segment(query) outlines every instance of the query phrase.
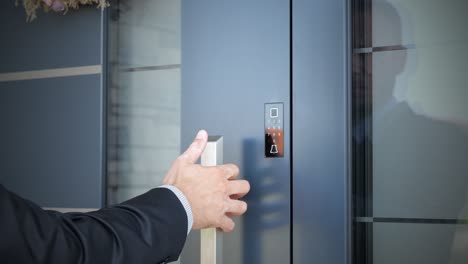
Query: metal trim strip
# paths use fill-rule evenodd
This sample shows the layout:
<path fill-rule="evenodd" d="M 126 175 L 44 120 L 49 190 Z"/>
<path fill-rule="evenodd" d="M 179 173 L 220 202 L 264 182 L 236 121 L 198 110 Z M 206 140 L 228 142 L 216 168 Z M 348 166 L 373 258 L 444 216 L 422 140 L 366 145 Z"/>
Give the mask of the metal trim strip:
<path fill-rule="evenodd" d="M 414 44 L 409 44 L 407 45 L 400 45 L 386 46 L 376 47 L 358 48 L 354 49 L 353 52 L 355 54 L 360 54 L 371 53 L 388 51 L 407 50 L 416 49 L 416 45 Z"/>
<path fill-rule="evenodd" d="M 442 224 L 463 225 L 468 225 L 468 219 L 441 219 L 419 218 L 401 218 L 381 217 L 356 217 L 354 222 L 363 223 L 400 223 L 423 224 Z"/>
<path fill-rule="evenodd" d="M 175 69 L 179 69 L 181 68 L 181 64 L 168 64 L 166 65 L 148 66 L 135 67 L 123 68 L 120 70 L 123 72 L 132 72 L 149 71 L 166 70 Z"/>
<path fill-rule="evenodd" d="M 65 77 L 89 75 L 102 74 L 102 65 L 91 65 L 89 66 L 84 66 L 63 68 L 47 69 L 42 70 L 26 71 L 18 72 L 0 73 L 0 82 L 22 81 L 29 80 L 41 79 Z"/>

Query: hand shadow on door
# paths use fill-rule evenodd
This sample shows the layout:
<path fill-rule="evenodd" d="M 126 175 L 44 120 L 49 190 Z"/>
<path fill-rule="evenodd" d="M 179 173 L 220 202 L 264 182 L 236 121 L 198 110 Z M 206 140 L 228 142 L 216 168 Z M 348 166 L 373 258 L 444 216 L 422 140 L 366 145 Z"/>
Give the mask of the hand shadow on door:
<path fill-rule="evenodd" d="M 250 182 L 251 190 L 245 199 L 248 204 L 248 210 L 246 214 L 243 218 L 243 263 L 248 264 L 277 263 L 287 263 L 289 260 L 289 216 L 290 212 L 289 179 L 289 170 L 283 158 L 263 158 L 264 148 L 264 142 L 253 139 L 246 139 L 243 143 L 243 162 L 244 178 Z"/>

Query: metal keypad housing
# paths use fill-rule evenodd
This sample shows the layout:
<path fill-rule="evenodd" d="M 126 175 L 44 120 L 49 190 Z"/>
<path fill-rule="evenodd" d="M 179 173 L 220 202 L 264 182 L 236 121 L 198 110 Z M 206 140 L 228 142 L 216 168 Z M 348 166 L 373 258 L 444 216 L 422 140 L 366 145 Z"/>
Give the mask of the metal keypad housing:
<path fill-rule="evenodd" d="M 264 120 L 265 146 L 265 157 L 268 158 L 284 157 L 284 124 L 283 103 L 267 103 L 265 105 L 264 114 L 265 116 Z"/>

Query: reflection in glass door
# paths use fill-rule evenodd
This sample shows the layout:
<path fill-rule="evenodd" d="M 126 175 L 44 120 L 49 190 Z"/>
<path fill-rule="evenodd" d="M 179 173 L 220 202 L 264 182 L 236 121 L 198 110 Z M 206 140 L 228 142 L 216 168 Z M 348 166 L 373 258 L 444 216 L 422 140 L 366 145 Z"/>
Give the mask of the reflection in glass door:
<path fill-rule="evenodd" d="M 434 0 L 352 0 L 352 137 L 353 237 L 353 263 L 400 264 L 464 263 L 468 262 L 468 78 L 468 65 L 468 32 L 466 28 L 468 21 L 468 2 L 463 0 L 438 1 Z"/>

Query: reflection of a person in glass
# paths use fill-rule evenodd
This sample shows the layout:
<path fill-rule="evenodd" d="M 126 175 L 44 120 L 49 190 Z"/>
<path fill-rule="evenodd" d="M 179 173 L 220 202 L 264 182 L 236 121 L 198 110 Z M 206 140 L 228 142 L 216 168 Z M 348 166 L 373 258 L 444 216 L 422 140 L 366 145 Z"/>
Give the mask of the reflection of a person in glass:
<path fill-rule="evenodd" d="M 360 85 L 354 87 L 355 97 L 362 97 L 358 101 L 369 104 L 370 100 L 363 100 L 362 96 L 372 96 L 372 117 L 366 117 L 355 123 L 353 140 L 358 144 L 362 144 L 372 142 L 373 173 L 372 180 L 373 217 L 382 217 L 399 220 L 391 223 L 374 225 L 374 260 L 378 263 L 408 263 L 416 261 L 420 263 L 465 263 L 468 259 L 468 238 L 461 230 L 467 231 L 466 225 L 460 225 L 468 216 L 461 213 L 467 202 L 466 197 L 468 186 L 468 135 L 459 127 L 450 122 L 432 117 L 408 102 L 407 98 L 397 101 L 394 96 L 397 77 L 408 67 L 407 62 L 418 52 L 417 45 L 416 49 L 408 50 L 402 49 L 362 54 L 362 56 L 372 56 L 365 67 L 354 64 L 355 79 L 365 73 L 372 86 Z M 374 30 L 378 28 L 379 32 L 374 31 L 374 41 L 378 35 L 386 40 L 390 46 L 406 44 L 402 42 L 402 24 L 400 16 L 395 7 L 384 1 L 373 1 L 372 16 Z M 379 246 L 386 247 L 384 251 L 377 250 Z M 387 258 L 383 262 L 379 262 L 378 258 Z M 389 252 L 383 256 L 377 252 Z"/>

